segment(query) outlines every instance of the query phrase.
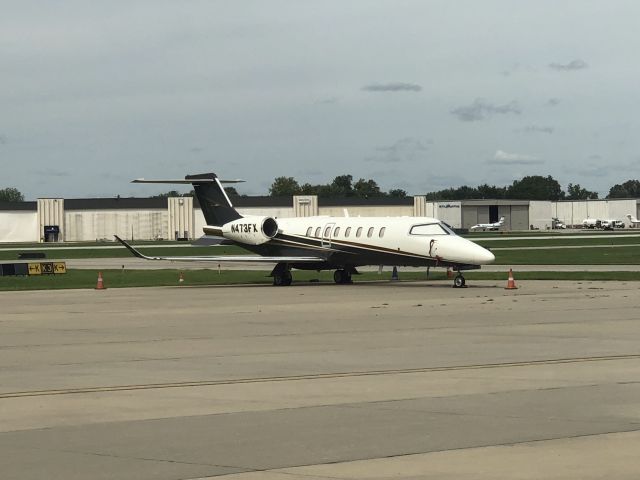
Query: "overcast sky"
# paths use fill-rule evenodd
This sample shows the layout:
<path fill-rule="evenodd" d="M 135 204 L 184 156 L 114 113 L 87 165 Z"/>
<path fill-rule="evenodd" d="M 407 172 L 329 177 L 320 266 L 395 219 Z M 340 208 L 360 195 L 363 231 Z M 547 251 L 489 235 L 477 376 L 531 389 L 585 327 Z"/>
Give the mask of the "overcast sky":
<path fill-rule="evenodd" d="M 0 18 L 0 187 L 15 186 L 28 197 L 143 196 L 173 187 L 130 185 L 131 178 L 183 178 L 185 174 L 215 172 L 222 178 L 244 178 L 240 193 L 265 195 L 275 176 L 293 176 L 301 183 L 325 183 L 342 174 L 375 179 L 383 189 L 402 188 L 412 195 L 463 184 L 507 184 L 528 174 L 552 175 L 565 187 L 570 181 L 605 195 L 611 185 L 640 176 L 640 36 L 638 32 L 640 3 L 636 1 L 398 0 L 112 1 L 9 1 L 3 2 Z"/>

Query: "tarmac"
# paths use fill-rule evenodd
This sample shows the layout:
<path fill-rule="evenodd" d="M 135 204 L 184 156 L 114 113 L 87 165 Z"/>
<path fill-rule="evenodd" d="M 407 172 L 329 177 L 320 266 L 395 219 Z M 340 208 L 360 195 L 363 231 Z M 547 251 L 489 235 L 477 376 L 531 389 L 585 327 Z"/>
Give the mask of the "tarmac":
<path fill-rule="evenodd" d="M 228 262 L 202 261 L 197 262 L 183 261 L 151 261 L 133 257 L 124 258 L 104 258 L 47 260 L 66 262 L 67 268 L 76 269 L 91 269 L 95 270 L 106 269 L 134 269 L 139 270 L 172 269 L 192 270 L 197 269 L 212 269 L 217 270 L 219 265 L 221 270 L 272 270 L 275 264 L 273 263 L 239 262 Z M 640 271 L 640 264 L 628 264 L 618 265 L 614 264 L 598 265 L 588 265 L 513 265 L 513 271 Z M 480 271 L 499 272 L 507 272 L 511 266 L 505 265 L 483 265 Z M 399 271 L 426 271 L 426 267 L 421 268 L 405 267 L 399 267 Z M 378 266 L 357 267 L 359 271 L 378 271 Z M 390 272 L 392 267 L 386 266 L 383 271 Z M 431 269 L 436 272 L 439 269 Z"/>
<path fill-rule="evenodd" d="M 348 285 L 308 284 L 297 286 L 176 287 L 0 293 L 0 470 L 2 479 L 189 479 L 219 477 L 231 480 L 310 479 L 637 479 L 640 469 L 640 324 L 638 320 L 638 282 L 518 282 L 519 290 L 504 290 L 504 282 L 472 281 L 467 289 L 454 289 L 442 282 L 379 282 Z"/>

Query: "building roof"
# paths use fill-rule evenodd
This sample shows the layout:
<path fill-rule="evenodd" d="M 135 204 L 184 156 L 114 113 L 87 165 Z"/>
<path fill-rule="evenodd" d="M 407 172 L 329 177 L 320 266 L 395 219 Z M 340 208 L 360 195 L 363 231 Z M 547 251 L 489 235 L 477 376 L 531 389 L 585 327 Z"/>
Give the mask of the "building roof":
<path fill-rule="evenodd" d="M 37 201 L 27 201 L 25 202 L 0 202 L 0 211 L 37 211 Z"/>
<path fill-rule="evenodd" d="M 74 199 L 65 199 L 64 204 L 65 210 L 106 210 L 129 209 L 164 209 L 168 208 L 168 199 L 164 197 L 142 198 L 130 197 L 117 197 L 113 198 L 96 198 Z"/>
<path fill-rule="evenodd" d="M 321 207 L 344 206 L 414 206 L 414 199 L 410 195 L 409 197 L 400 198 L 396 197 L 376 197 L 370 198 L 348 197 L 318 197 L 318 206 Z"/>
<path fill-rule="evenodd" d="M 521 200 L 499 199 L 471 199 L 469 200 L 460 200 L 462 206 L 514 206 L 529 206 L 531 201 L 527 200 Z M 452 202 L 450 201 L 438 201 L 436 203 Z"/>
<path fill-rule="evenodd" d="M 293 200 L 291 196 L 283 197 L 261 196 L 244 196 L 230 195 L 229 198 L 232 204 L 236 207 L 293 207 Z M 196 197 L 194 200 L 194 205 L 200 207 Z"/>

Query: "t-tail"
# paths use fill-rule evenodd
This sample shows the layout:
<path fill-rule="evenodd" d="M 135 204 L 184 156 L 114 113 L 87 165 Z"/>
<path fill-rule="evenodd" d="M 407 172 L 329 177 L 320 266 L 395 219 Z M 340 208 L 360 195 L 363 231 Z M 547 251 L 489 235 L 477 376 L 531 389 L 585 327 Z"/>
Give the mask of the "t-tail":
<path fill-rule="evenodd" d="M 206 174 L 187 175 L 184 180 L 152 180 L 138 179 L 133 181 L 133 183 L 156 183 L 179 184 L 192 184 L 207 225 L 216 226 L 221 226 L 238 219 L 242 217 L 233 206 L 221 183 L 239 183 L 243 180 L 220 180 L 215 173 L 204 173 Z"/>

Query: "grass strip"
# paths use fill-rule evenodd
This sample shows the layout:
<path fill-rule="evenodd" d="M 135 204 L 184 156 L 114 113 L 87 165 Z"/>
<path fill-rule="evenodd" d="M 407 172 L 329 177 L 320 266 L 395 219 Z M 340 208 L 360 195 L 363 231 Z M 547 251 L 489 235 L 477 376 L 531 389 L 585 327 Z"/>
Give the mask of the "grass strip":
<path fill-rule="evenodd" d="M 493 252 L 496 258 L 495 264 L 502 265 L 580 265 L 585 264 L 596 265 L 633 265 L 640 264 L 640 246 L 610 248 L 604 247 L 590 247 L 542 250 L 510 250 Z"/>

